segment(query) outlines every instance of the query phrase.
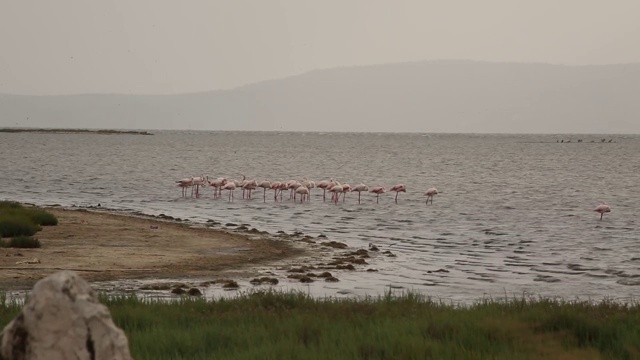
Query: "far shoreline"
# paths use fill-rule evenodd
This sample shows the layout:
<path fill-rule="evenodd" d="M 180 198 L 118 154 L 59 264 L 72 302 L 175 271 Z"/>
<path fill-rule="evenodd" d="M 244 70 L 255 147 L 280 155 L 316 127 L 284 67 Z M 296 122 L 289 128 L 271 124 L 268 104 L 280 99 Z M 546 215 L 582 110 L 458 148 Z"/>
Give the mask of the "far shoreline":
<path fill-rule="evenodd" d="M 87 134 L 110 135 L 153 135 L 155 134 L 145 131 L 123 130 L 99 129 L 74 129 L 62 128 L 58 129 L 50 128 L 0 128 L 0 133 L 34 133 L 57 134 Z"/>

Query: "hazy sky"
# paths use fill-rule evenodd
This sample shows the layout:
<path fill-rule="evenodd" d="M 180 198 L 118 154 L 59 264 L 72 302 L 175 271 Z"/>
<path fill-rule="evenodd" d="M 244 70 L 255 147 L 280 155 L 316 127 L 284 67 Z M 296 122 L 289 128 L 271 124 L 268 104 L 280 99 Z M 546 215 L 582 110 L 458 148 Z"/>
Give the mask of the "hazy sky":
<path fill-rule="evenodd" d="M 450 1 L 302 0 L 202 0 L 195 1 L 157 0 L 64 0 L 46 1 L 24 0 L 0 0 L 0 93 L 34 94 L 119 93 L 178 93 L 228 88 L 258 81 L 297 74 L 319 68 L 436 59 L 460 59 L 571 64 L 602 64 L 640 62 L 640 0 L 454 0 Z"/>

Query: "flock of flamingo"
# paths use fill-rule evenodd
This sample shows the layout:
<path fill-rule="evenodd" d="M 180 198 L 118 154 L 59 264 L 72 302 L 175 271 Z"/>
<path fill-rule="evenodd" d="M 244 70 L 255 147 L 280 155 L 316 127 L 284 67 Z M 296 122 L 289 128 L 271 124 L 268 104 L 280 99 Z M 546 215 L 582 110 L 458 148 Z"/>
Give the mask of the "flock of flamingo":
<path fill-rule="evenodd" d="M 198 177 L 186 178 L 177 181 L 177 186 L 182 189 L 182 197 L 187 197 L 188 189 L 191 189 L 191 197 L 200 197 L 200 188 L 207 187 L 214 187 L 213 197 L 218 198 L 222 196 L 222 191 L 227 189 L 229 202 L 234 201 L 234 191 L 238 189 L 243 191 L 243 198 L 251 199 L 252 192 L 258 188 L 263 188 L 263 201 L 266 202 L 266 190 L 274 190 L 273 201 L 282 201 L 283 191 L 289 191 L 289 200 L 297 201 L 298 195 L 301 203 L 310 200 L 310 193 L 313 188 L 323 189 L 323 201 L 326 201 L 326 192 L 331 193 L 331 202 L 337 204 L 342 196 L 342 201 L 346 202 L 346 193 L 353 192 L 358 192 L 358 203 L 361 204 L 361 192 L 370 192 L 376 195 L 376 203 L 379 203 L 379 196 L 388 190 L 383 186 L 377 186 L 370 189 L 367 185 L 360 183 L 354 186 L 343 184 L 334 179 L 324 180 L 317 183 L 306 178 L 300 180 L 278 181 L 271 181 L 265 180 L 258 183 L 255 178 L 249 181 L 243 174 L 242 180 L 229 180 L 220 177 L 212 181 L 206 176 L 202 175 Z M 439 193 L 433 186 L 425 191 L 426 203 L 433 202 L 433 197 Z M 406 187 L 403 183 L 392 187 L 387 191 L 396 192 L 395 199 L 397 204 L 399 192 L 406 192 Z"/>
<path fill-rule="evenodd" d="M 285 190 L 289 190 L 289 200 L 296 201 L 298 194 L 301 203 L 305 201 L 309 202 L 311 189 L 316 188 L 323 190 L 323 201 L 326 201 L 326 192 L 331 193 L 331 202 L 337 204 L 342 196 L 342 201 L 346 202 L 346 194 L 350 192 L 358 192 L 358 203 L 361 204 L 361 192 L 376 194 L 376 203 L 379 203 L 379 196 L 388 190 L 383 186 L 377 186 L 370 189 L 367 185 L 360 183 L 352 187 L 348 184 L 342 184 L 333 178 L 321 181 L 317 183 L 306 178 L 300 180 L 278 181 L 271 181 L 265 180 L 259 183 L 255 179 L 249 180 L 242 174 L 242 180 L 230 180 L 220 177 L 212 181 L 206 176 L 186 178 L 177 181 L 177 186 L 182 189 L 182 197 L 187 197 L 188 189 L 191 189 L 191 197 L 200 197 L 200 187 L 214 187 L 213 198 L 222 197 L 222 191 L 227 189 L 229 202 L 234 201 L 234 191 L 239 188 L 243 193 L 243 198 L 251 199 L 252 192 L 258 188 L 263 188 L 263 201 L 266 202 L 266 190 L 274 190 L 274 201 L 282 200 L 282 195 Z M 433 186 L 425 191 L 423 195 L 426 196 L 426 204 L 433 203 L 434 196 L 438 194 L 438 190 Z M 611 208 L 607 203 L 602 203 L 592 210 L 601 215 L 600 221 L 605 213 L 611 212 Z M 396 192 L 395 199 L 397 204 L 399 192 L 406 192 L 406 187 L 403 183 L 392 187 L 387 191 Z"/>

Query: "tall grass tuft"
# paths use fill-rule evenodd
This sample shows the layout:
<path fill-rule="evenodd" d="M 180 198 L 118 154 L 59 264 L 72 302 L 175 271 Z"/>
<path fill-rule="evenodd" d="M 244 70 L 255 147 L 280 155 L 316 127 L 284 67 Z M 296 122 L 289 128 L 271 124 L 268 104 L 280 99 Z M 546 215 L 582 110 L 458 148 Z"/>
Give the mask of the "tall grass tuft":
<path fill-rule="evenodd" d="M 42 226 L 54 226 L 58 224 L 58 220 L 56 216 L 44 210 L 40 209 L 34 209 L 28 209 L 27 213 L 31 220 L 35 223 Z"/>
<path fill-rule="evenodd" d="M 0 237 L 30 236 L 34 235 L 38 231 L 40 230 L 40 226 L 34 223 L 27 217 L 23 215 L 15 214 L 9 214 L 7 215 L 0 213 Z"/>
<path fill-rule="evenodd" d="M 15 248 L 40 248 L 41 244 L 39 240 L 35 238 L 28 236 L 20 236 L 16 237 L 13 237 L 8 243 L 6 247 Z"/>
<path fill-rule="evenodd" d="M 33 236 L 36 232 L 41 230 L 41 226 L 58 225 L 58 219 L 52 214 L 42 209 L 34 207 L 25 207 L 17 202 L 7 201 L 0 201 L 0 237 Z"/>

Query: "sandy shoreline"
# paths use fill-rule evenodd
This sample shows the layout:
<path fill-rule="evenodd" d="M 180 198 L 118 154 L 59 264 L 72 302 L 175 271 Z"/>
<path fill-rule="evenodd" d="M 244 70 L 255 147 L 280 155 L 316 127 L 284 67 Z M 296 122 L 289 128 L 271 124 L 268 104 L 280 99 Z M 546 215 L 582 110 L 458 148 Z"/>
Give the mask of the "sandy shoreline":
<path fill-rule="evenodd" d="M 40 249 L 24 249 L 0 248 L 0 290 L 19 290 L 31 288 L 38 280 L 54 272 L 62 270 L 75 270 L 88 281 L 106 281 L 126 279 L 215 277 L 224 272 L 227 277 L 230 271 L 240 277 L 256 276 L 255 267 L 267 265 L 285 259 L 292 259 L 305 255 L 305 250 L 289 241 L 280 241 L 253 233 L 251 235 L 201 227 L 193 227 L 187 224 L 157 219 L 95 211 L 46 208 L 58 217 L 59 225 L 45 228 L 35 236 L 43 243 Z"/>

